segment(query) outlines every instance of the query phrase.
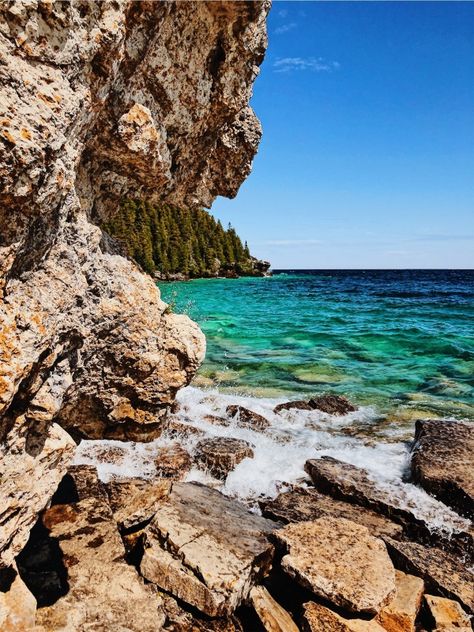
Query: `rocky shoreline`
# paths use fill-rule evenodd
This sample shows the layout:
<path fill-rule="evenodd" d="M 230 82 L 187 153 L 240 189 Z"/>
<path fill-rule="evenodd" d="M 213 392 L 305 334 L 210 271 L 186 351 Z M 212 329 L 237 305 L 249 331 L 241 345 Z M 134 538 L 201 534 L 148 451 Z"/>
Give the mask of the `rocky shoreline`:
<path fill-rule="evenodd" d="M 158 272 L 154 273 L 153 277 L 155 281 L 164 282 L 175 282 L 188 281 L 192 279 L 207 278 L 215 278 L 234 279 L 242 277 L 267 277 L 272 275 L 271 270 L 270 272 L 271 263 L 267 261 L 256 259 L 255 257 L 251 257 L 252 271 L 244 274 L 236 270 L 235 267 L 229 266 L 226 268 L 221 268 L 214 274 L 203 277 L 196 277 L 181 273 L 164 273 Z"/>
<path fill-rule="evenodd" d="M 362 469 L 328 457 L 307 460 L 305 469 L 310 478 L 273 498 L 260 500 L 261 516 L 209 486 L 181 482 L 189 470 L 191 458 L 178 443 L 156 459 L 156 475 L 148 479 L 118 477 L 104 484 L 92 465 L 70 466 L 24 548 L 16 557 L 8 577 L 3 574 L 0 607 L 1 630 L 86 630 L 93 621 L 95 629 L 203 631 L 393 632 L 469 630 L 474 609 L 472 564 L 474 559 L 472 524 L 460 517 L 460 529 L 450 534 L 435 530 L 397 502 Z M 443 489 L 455 487 L 459 495 L 472 501 L 473 425 L 467 422 L 419 420 L 412 448 L 411 477 L 433 494 L 443 496 Z M 236 439 L 201 440 L 196 459 L 201 468 L 224 480 L 252 448 Z M 241 406 L 228 406 L 227 415 L 264 433 L 266 429 L 264 417 Z M 319 406 L 347 410 L 348 400 L 334 396 L 319 399 Z M 170 417 L 168 431 L 179 439 L 188 431 Z M 451 505 L 460 505 L 453 493 Z M 433 490 L 433 472 L 438 486 Z"/>

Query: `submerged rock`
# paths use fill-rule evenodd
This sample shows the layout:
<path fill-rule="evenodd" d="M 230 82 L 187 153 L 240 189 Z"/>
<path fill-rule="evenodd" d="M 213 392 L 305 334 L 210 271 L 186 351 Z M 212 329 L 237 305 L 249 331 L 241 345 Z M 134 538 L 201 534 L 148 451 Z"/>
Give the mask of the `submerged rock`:
<path fill-rule="evenodd" d="M 261 621 L 263 626 L 267 632 L 298 632 L 298 628 L 289 614 L 281 605 L 276 602 L 265 587 L 261 586 L 254 586 L 250 592 L 250 600 Z"/>
<path fill-rule="evenodd" d="M 144 577 L 169 593 L 211 617 L 230 615 L 248 595 L 253 584 L 266 575 L 271 565 L 274 550 L 265 535 L 275 530 L 276 525 L 270 521 L 250 513 L 245 507 L 214 490 L 195 484 L 175 483 L 166 503 L 162 505 L 150 524 L 145 529 L 145 548 L 140 570 Z"/>
<path fill-rule="evenodd" d="M 203 439 L 197 444 L 196 449 L 195 458 L 199 465 L 205 468 L 214 476 L 220 479 L 225 480 L 228 474 L 245 458 L 252 458 L 254 454 L 252 445 L 248 442 L 240 439 L 221 437 L 217 437 L 209 439 Z"/>
<path fill-rule="evenodd" d="M 420 420 L 416 422 L 415 443 L 412 451 L 411 468 L 413 479 L 428 492 L 460 513 L 474 520 L 474 422 L 467 422 L 440 420 Z"/>
<path fill-rule="evenodd" d="M 313 520 L 325 516 L 337 518 L 343 518 L 351 520 L 368 528 L 371 534 L 377 537 L 387 535 L 393 538 L 398 538 L 402 533 L 402 527 L 388 518 L 373 511 L 348 502 L 340 501 L 319 492 L 312 488 L 295 487 L 291 490 L 280 494 L 273 500 L 261 501 L 260 506 L 264 516 L 274 520 L 286 523 Z"/>
<path fill-rule="evenodd" d="M 225 412 L 231 417 L 236 419 L 237 425 L 241 427 L 247 427 L 259 431 L 264 431 L 270 426 L 270 422 L 263 416 L 240 405 L 228 405 Z"/>
<path fill-rule="evenodd" d="M 375 618 L 387 632 L 415 632 L 415 623 L 420 609 L 424 591 L 424 581 L 418 577 L 396 570 L 396 590 L 395 595 L 391 602 L 384 607 Z"/>
<path fill-rule="evenodd" d="M 401 542 L 388 538 L 384 539 L 391 557 L 396 567 L 401 570 L 422 577 L 428 589 L 448 598 L 457 600 L 470 613 L 474 613 L 474 572 L 459 556 L 432 546 L 428 547 L 418 543 L 405 541 Z"/>
<path fill-rule="evenodd" d="M 321 604 L 313 602 L 304 604 L 303 625 L 303 632 L 385 632 L 383 628 L 374 620 L 356 619 L 345 618 Z"/>
<path fill-rule="evenodd" d="M 109 506 L 104 499 L 88 498 L 79 502 L 67 505 L 55 505 L 43 514 L 43 523 L 50 532 L 51 536 L 58 539 L 63 556 L 62 560 L 67 571 L 68 592 L 52 605 L 39 609 L 37 613 L 37 623 L 50 632 L 92 629 L 104 632 L 113 629 L 124 629 L 136 632 L 154 632 L 161 629 L 165 618 L 160 606 L 160 600 L 150 586 L 146 586 L 133 567 L 124 562 L 125 551 Z"/>
<path fill-rule="evenodd" d="M 163 478 L 169 478 L 175 480 L 182 480 L 192 467 L 192 460 L 190 454 L 182 447 L 178 443 L 165 447 L 159 449 L 155 462 L 157 475 Z"/>
<path fill-rule="evenodd" d="M 316 595 L 353 613 L 377 614 L 381 608 L 389 602 L 395 591 L 395 571 L 383 541 L 371 536 L 367 528 L 345 519 L 326 518 L 291 524 L 274 533 L 274 537 L 287 551 L 281 562 L 282 569 L 304 587 L 310 590 Z"/>
<path fill-rule="evenodd" d="M 433 625 L 435 632 L 472 632 L 471 618 L 463 610 L 459 604 L 455 601 L 448 599 L 431 595 L 425 595 L 425 600 Z"/>
<path fill-rule="evenodd" d="M 344 396 L 328 394 L 309 399 L 310 400 L 300 400 L 292 401 L 280 404 L 274 408 L 274 412 L 278 413 L 284 410 L 292 409 L 307 410 L 318 410 L 327 414 L 338 416 L 343 416 L 358 409 Z"/>

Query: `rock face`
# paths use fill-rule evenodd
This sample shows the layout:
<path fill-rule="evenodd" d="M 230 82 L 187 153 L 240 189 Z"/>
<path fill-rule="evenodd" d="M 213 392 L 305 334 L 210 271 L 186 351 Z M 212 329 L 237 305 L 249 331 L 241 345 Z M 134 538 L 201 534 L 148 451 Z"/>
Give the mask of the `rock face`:
<path fill-rule="evenodd" d="M 381 610 L 377 616 L 377 620 L 384 629 L 388 632 L 415 632 L 415 623 L 422 601 L 424 590 L 424 581 L 418 577 L 406 574 L 400 571 L 396 571 L 396 592 L 392 601 Z"/>
<path fill-rule="evenodd" d="M 371 534 L 377 537 L 388 536 L 394 538 L 400 537 L 403 528 L 384 516 L 362 507 L 334 499 L 311 488 L 306 489 L 297 487 L 287 492 L 283 492 L 272 501 L 261 501 L 262 513 L 265 517 L 286 523 L 313 520 L 326 516 L 351 520 L 368 528 Z"/>
<path fill-rule="evenodd" d="M 225 480 L 228 474 L 244 459 L 254 455 L 251 444 L 243 440 L 232 438 L 216 437 L 209 439 L 203 439 L 197 444 L 195 457 L 199 464 L 209 471 L 212 475 L 219 479 Z"/>
<path fill-rule="evenodd" d="M 318 596 L 353 613 L 375 614 L 390 601 L 395 591 L 395 571 L 382 541 L 370 535 L 367 528 L 345 519 L 321 518 L 314 521 L 302 522 L 288 525 L 274 534 L 275 539 L 286 548 L 287 552 L 281 563 L 283 570 L 292 576 L 304 587 L 309 589 Z"/>
<path fill-rule="evenodd" d="M 460 422 L 441 420 L 422 420 L 416 422 L 415 441 L 412 453 L 411 466 L 413 479 L 427 491 L 462 514 L 474 520 L 474 422 Z"/>
<path fill-rule="evenodd" d="M 429 595 L 425 595 L 425 600 L 434 625 L 435 632 L 451 632 L 455 631 L 464 632 L 470 632 L 472 629 L 471 622 L 471 618 L 465 613 L 457 602 L 445 598 Z"/>
<path fill-rule="evenodd" d="M 383 628 L 374 620 L 354 619 L 347 619 L 343 617 L 322 605 L 314 602 L 304 603 L 303 628 L 303 632 L 385 632 Z"/>
<path fill-rule="evenodd" d="M 404 571 L 421 577 L 424 581 L 428 590 L 438 593 L 450 599 L 458 600 L 469 613 L 474 613 L 474 594 L 472 588 L 474 584 L 474 572 L 458 555 L 454 555 L 435 547 L 429 547 L 413 542 L 400 542 L 385 537 L 387 547 L 396 567 Z"/>
<path fill-rule="evenodd" d="M 66 631 L 85 630 L 93 626 L 95 630 L 125 629 L 138 632 L 155 632 L 161 628 L 165 619 L 158 597 L 150 587 L 145 585 L 134 568 L 124 561 L 125 551 L 107 502 L 97 498 L 88 498 L 76 503 L 65 505 L 55 505 L 45 512 L 42 521 L 53 537 L 58 538 L 67 572 L 68 592 L 52 605 L 38 610 L 36 622 L 52 632 L 56 630 Z"/>
<path fill-rule="evenodd" d="M 266 45 L 265 20 L 269 2 L 97 2 L 81 3 L 23 2 L 19 0 L 0 7 L 0 77 L 2 88 L 0 103 L 0 349 L 0 438 L 9 453 L 24 439 L 27 445 L 14 456 L 28 464 L 29 455 L 41 453 L 53 419 L 75 437 L 149 440 L 161 433 L 164 417 L 178 389 L 189 382 L 203 358 L 205 349 L 203 333 L 186 317 L 169 313 L 152 279 L 118 254 L 113 241 L 95 225 L 110 216 L 123 198 L 135 196 L 187 206 L 209 205 L 217 195 L 234 196 L 250 169 L 262 130 L 248 103 Z M 40 494 L 13 475 L 17 466 L 9 460 L 1 463 L 12 488 L 7 493 L 18 499 L 18 513 L 26 512 L 24 531 L 14 542 L 25 541 L 31 518 L 46 502 L 47 494 L 35 504 L 31 499 Z M 59 445 L 56 454 L 59 481 L 65 451 Z M 10 547 L 8 533 L 0 548 Z"/>
<path fill-rule="evenodd" d="M 195 484 L 175 483 L 167 502 L 162 505 L 150 524 L 145 528 L 145 550 L 140 566 L 141 575 L 162 589 L 211 617 L 229 615 L 246 598 L 253 584 L 267 573 L 272 562 L 273 548 L 265 536 L 275 528 L 275 524 L 248 512 L 244 507 L 214 490 Z"/>
<path fill-rule="evenodd" d="M 274 600 L 266 588 L 262 586 L 254 586 L 250 592 L 250 599 L 254 608 L 258 615 L 264 627 L 267 632 L 298 632 L 298 628 L 286 610 Z"/>
<path fill-rule="evenodd" d="M 474 532 L 461 517 L 450 516 L 451 523 L 457 527 L 455 532 L 446 534 L 433 532 L 423 520 L 416 517 L 410 508 L 408 502 L 402 505 L 389 489 L 379 485 L 371 479 L 366 470 L 338 460 L 331 457 L 309 460 L 305 463 L 305 468 L 317 489 L 338 499 L 363 506 L 400 523 L 408 533 L 429 543 L 438 543 L 447 548 L 472 556 Z"/>

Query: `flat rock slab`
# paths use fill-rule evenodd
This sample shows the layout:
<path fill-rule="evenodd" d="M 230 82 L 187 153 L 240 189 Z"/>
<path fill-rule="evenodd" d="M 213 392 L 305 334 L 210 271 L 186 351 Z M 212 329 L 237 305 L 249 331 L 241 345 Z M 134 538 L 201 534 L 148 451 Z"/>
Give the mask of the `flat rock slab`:
<path fill-rule="evenodd" d="M 217 491 L 198 484 L 175 483 L 167 501 L 160 507 L 152 521 L 145 529 L 144 553 L 140 568 L 143 576 L 174 596 L 212 617 L 230 615 L 248 594 L 253 584 L 267 573 L 271 565 L 273 554 L 273 548 L 266 536 L 276 528 L 275 523 L 251 513 L 240 503 L 226 497 Z"/>
<path fill-rule="evenodd" d="M 161 629 L 165 618 L 160 606 L 160 600 L 151 587 L 145 585 L 134 568 L 124 561 L 125 551 L 109 506 L 105 501 L 95 498 L 89 498 L 73 504 L 53 506 L 43 514 L 43 522 L 53 538 L 58 538 L 70 590 L 53 605 L 37 610 L 37 623 L 49 631 L 76 632 L 80 630 L 93 630 L 97 632 L 108 632 L 112 630 L 125 630 L 135 632 L 155 632 Z"/>
<path fill-rule="evenodd" d="M 287 554 L 282 558 L 281 565 L 283 570 L 316 595 L 353 613 L 375 614 L 390 601 L 395 592 L 395 571 L 383 541 L 370 535 L 367 528 L 348 520 L 325 517 L 312 521 L 289 524 L 274 534 L 275 539 L 286 548 Z"/>
<path fill-rule="evenodd" d="M 427 491 L 434 496 L 467 517 L 474 519 L 474 422 L 468 422 L 437 420 L 421 420 L 416 422 L 415 441 L 412 452 L 411 467 L 413 479 Z"/>
<path fill-rule="evenodd" d="M 343 617 L 322 605 L 314 602 L 304 604 L 303 624 L 302 628 L 304 632 L 386 632 L 375 620 L 353 619 L 347 619 Z"/>
<path fill-rule="evenodd" d="M 254 454 L 253 447 L 249 442 L 234 438 L 218 437 L 207 439 L 203 439 L 197 444 L 196 449 L 195 458 L 199 465 L 207 470 L 218 479 L 225 480 L 229 473 L 244 459 L 249 457 L 252 458 Z"/>
<path fill-rule="evenodd" d="M 402 527 L 384 516 L 369 509 L 338 500 L 319 492 L 312 488 L 296 487 L 292 490 L 279 494 L 273 501 L 262 501 L 261 506 L 263 515 L 268 518 L 286 523 L 314 520 L 325 516 L 348 519 L 367 527 L 372 535 L 379 537 L 386 535 L 393 538 L 398 538 L 402 533 Z"/>
<path fill-rule="evenodd" d="M 250 428 L 259 431 L 264 431 L 270 426 L 270 422 L 263 416 L 240 405 L 230 405 L 226 407 L 226 412 L 230 417 L 235 418 L 238 426 Z"/>
<path fill-rule="evenodd" d="M 286 402 L 278 405 L 274 408 L 274 412 L 278 413 L 284 410 L 294 409 L 305 410 L 318 410 L 327 414 L 337 416 L 342 416 L 351 412 L 355 412 L 357 409 L 346 397 L 338 395 L 323 395 L 306 400 L 299 400 Z"/>
<path fill-rule="evenodd" d="M 427 589 L 438 593 L 446 597 L 460 602 L 471 615 L 474 611 L 474 574 L 458 556 L 435 547 L 428 547 L 417 543 L 405 541 L 401 542 L 387 538 L 383 538 L 396 567 L 404 571 L 421 577 L 425 582 Z"/>
<path fill-rule="evenodd" d="M 393 600 L 379 612 L 376 619 L 387 632 L 415 632 L 415 623 L 422 601 L 424 590 L 424 581 L 418 577 L 396 570 L 396 592 Z"/>
<path fill-rule="evenodd" d="M 276 602 L 265 587 L 261 586 L 254 586 L 250 593 L 250 600 L 263 626 L 267 632 L 299 632 L 298 628 L 289 614 L 281 605 Z"/>
<path fill-rule="evenodd" d="M 121 530 L 129 530 L 150 521 L 171 491 L 171 481 L 167 479 L 157 479 L 149 480 L 136 478 L 115 480 L 105 484 L 114 518 Z"/>
<path fill-rule="evenodd" d="M 445 512 L 444 516 L 453 526 L 453 530 L 448 533 L 434 531 L 422 520 L 416 517 L 409 508 L 407 503 L 403 503 L 394 496 L 393 490 L 381 486 L 371 479 L 366 470 L 338 460 L 331 457 L 326 456 L 321 458 L 308 460 L 305 465 L 305 470 L 310 476 L 314 485 L 319 491 L 332 497 L 365 507 L 396 521 L 403 525 L 406 532 L 416 539 L 420 539 L 426 542 L 437 544 L 441 543 L 444 547 L 463 552 L 467 550 L 472 556 L 474 537 L 474 533 L 467 520 L 458 516 L 443 506 L 436 507 L 437 511 Z"/>
<path fill-rule="evenodd" d="M 467 615 L 456 601 L 440 597 L 429 595 L 425 595 L 425 601 L 434 625 L 434 629 L 438 632 L 444 631 L 447 632 L 471 632 L 472 628 L 471 617 Z"/>

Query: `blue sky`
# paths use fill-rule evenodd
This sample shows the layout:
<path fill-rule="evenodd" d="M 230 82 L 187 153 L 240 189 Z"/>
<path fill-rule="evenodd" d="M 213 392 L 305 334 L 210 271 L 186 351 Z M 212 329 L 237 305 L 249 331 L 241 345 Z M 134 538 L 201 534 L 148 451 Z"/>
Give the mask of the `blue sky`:
<path fill-rule="evenodd" d="M 252 171 L 235 200 L 217 199 L 211 212 L 226 224 L 230 221 L 257 256 L 271 260 L 274 268 L 474 268 L 474 2 L 274 2 L 268 20 L 269 48 L 254 88 L 253 106 L 263 125 L 264 136 Z"/>

